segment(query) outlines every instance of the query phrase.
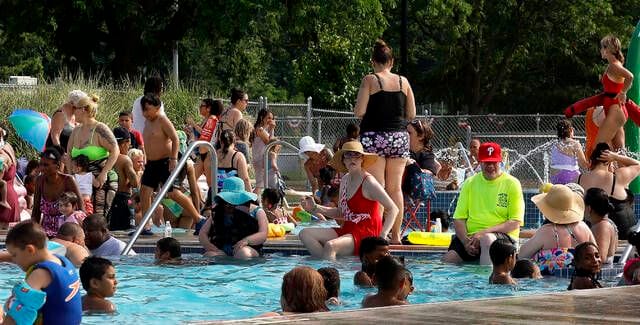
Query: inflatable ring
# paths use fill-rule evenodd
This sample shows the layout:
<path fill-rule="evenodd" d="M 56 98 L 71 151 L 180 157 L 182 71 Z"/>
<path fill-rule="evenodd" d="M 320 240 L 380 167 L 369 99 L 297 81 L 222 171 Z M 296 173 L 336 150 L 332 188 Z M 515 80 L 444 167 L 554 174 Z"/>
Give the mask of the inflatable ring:
<path fill-rule="evenodd" d="M 290 232 L 295 228 L 295 224 L 293 223 L 285 223 L 280 225 L 285 229 L 286 232 Z"/>
<path fill-rule="evenodd" d="M 268 233 L 267 237 L 272 238 L 282 237 L 285 236 L 286 232 L 285 228 L 283 225 L 270 223 L 268 225 Z"/>
<path fill-rule="evenodd" d="M 422 232 L 414 232 L 416 231 L 408 233 L 408 241 L 412 244 L 434 246 L 443 246 L 447 247 L 450 245 L 453 233 L 444 233 Z"/>

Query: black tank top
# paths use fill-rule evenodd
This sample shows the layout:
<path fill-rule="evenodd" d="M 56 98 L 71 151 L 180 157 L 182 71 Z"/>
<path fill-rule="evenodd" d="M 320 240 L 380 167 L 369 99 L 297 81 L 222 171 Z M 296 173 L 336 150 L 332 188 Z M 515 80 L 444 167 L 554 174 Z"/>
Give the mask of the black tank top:
<path fill-rule="evenodd" d="M 66 152 L 67 148 L 67 145 L 70 138 L 70 136 L 73 130 L 73 128 L 67 120 L 62 130 L 61 131 L 59 138 L 60 145 L 65 152 Z M 49 134 L 46 141 L 45 145 L 45 149 L 46 148 L 53 146 L 53 142 L 51 136 L 51 134 Z M 61 110 L 56 110 L 52 116 L 58 113 L 66 114 Z"/>
<path fill-rule="evenodd" d="M 402 77 L 399 78 L 400 91 L 384 91 L 381 80 L 377 74 L 374 74 L 379 84 L 381 91 L 369 96 L 366 113 L 364 115 L 360 125 L 361 132 L 382 131 L 390 132 L 401 131 L 405 131 L 405 108 L 406 96 L 402 91 Z"/>

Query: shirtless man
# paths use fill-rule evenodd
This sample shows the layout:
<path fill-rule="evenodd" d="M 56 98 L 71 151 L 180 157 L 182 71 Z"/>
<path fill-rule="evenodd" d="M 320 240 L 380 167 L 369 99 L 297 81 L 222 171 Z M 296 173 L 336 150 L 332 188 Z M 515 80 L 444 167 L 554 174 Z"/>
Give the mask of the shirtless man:
<path fill-rule="evenodd" d="M 222 130 L 228 130 L 234 131 L 237 122 L 243 118 L 243 112 L 246 110 L 248 102 L 248 95 L 243 91 L 239 89 L 235 88 L 231 90 L 231 106 L 225 109 L 219 116 L 219 122 L 222 126 Z"/>
<path fill-rule="evenodd" d="M 132 194 L 131 189 L 138 186 L 138 182 L 132 161 L 127 154 L 128 153 L 131 141 L 130 132 L 124 127 L 117 127 L 112 131 L 118 143 L 120 153 L 114 165 L 114 169 L 118 175 L 118 190 L 115 195 L 109 214 L 109 230 L 126 230 L 132 227 L 130 221 L 133 217 L 129 207 L 129 203 Z"/>
<path fill-rule="evenodd" d="M 77 268 L 81 265 L 85 258 L 89 256 L 89 252 L 85 245 L 85 237 L 84 232 L 81 226 L 75 223 L 67 222 L 62 225 L 58 231 L 56 237 L 50 240 L 62 244 L 66 249 L 65 255 Z"/>
<path fill-rule="evenodd" d="M 143 134 L 143 141 L 147 143 L 146 150 L 147 163 L 141 181 L 141 214 L 144 216 L 147 210 L 150 208 L 153 191 L 166 182 L 169 177 L 171 172 L 175 169 L 178 158 L 179 146 L 179 141 L 177 133 L 172 123 L 166 116 L 159 113 L 161 101 L 156 95 L 148 94 L 141 99 L 141 104 L 146 122 Z M 184 167 L 180 174 L 176 179 L 179 180 L 168 192 L 168 196 L 183 208 L 183 214 L 188 217 L 191 217 L 193 224 L 197 224 L 201 218 L 190 199 L 179 190 L 179 186 L 184 178 L 185 171 Z M 190 228 L 191 224 L 186 227 Z"/>

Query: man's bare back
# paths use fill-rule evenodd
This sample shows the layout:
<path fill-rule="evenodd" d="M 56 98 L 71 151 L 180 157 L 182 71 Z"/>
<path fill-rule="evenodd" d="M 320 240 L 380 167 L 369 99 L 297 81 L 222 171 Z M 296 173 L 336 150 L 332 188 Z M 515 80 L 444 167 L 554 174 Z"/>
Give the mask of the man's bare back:
<path fill-rule="evenodd" d="M 138 179 L 131 160 L 128 156 L 124 154 L 120 154 L 114 166 L 114 168 L 118 175 L 118 191 L 127 193 L 131 194 L 131 189 L 138 186 Z"/>

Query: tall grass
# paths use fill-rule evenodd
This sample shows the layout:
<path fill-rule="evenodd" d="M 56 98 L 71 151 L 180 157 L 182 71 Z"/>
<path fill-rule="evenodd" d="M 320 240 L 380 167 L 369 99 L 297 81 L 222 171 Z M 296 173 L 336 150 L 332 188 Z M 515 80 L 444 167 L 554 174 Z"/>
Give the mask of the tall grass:
<path fill-rule="evenodd" d="M 8 134 L 7 141 L 11 143 L 15 150 L 18 157 L 23 156 L 34 159 L 38 154 L 36 150 L 16 136 L 14 130 L 8 121 L 8 117 L 16 108 L 29 108 L 46 114 L 50 116 L 67 100 L 67 96 L 70 91 L 76 89 L 82 90 L 89 94 L 95 94 L 100 97 L 96 119 L 112 127 L 117 125 L 118 116 L 121 111 L 130 111 L 134 100 L 143 93 L 143 83 L 121 82 L 117 84 L 111 82 L 107 83 L 100 81 L 98 77 L 92 78 L 86 78 L 82 76 L 61 78 L 46 84 L 42 84 L 29 88 L 0 88 L 0 124 L 6 129 Z M 177 128 L 182 128 L 185 122 L 186 117 L 190 116 L 195 118 L 197 114 L 197 109 L 200 99 L 204 97 L 197 91 L 195 86 L 170 87 L 163 93 L 162 98 L 167 115 Z"/>

